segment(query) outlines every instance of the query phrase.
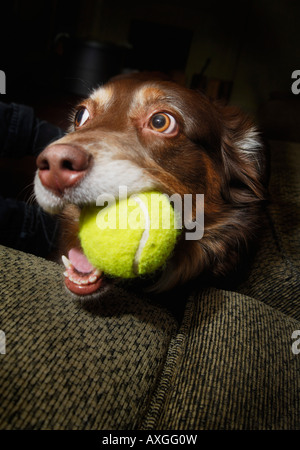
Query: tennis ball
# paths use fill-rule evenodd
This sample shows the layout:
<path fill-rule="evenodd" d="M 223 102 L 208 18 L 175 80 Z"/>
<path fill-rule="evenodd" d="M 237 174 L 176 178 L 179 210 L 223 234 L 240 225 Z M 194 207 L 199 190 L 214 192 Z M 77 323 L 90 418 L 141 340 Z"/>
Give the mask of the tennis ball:
<path fill-rule="evenodd" d="M 79 223 L 79 237 L 84 254 L 92 265 L 105 273 L 114 277 L 132 278 L 151 273 L 162 267 L 170 256 L 175 246 L 180 231 L 177 227 L 175 213 L 166 195 L 156 192 L 148 192 L 131 196 L 103 207 L 95 206 L 82 208 Z"/>

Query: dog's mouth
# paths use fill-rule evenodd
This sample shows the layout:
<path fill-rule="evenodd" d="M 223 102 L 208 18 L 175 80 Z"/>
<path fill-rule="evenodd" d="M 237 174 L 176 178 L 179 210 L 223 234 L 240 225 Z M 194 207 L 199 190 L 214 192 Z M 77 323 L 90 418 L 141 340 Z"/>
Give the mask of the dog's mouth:
<path fill-rule="evenodd" d="M 76 247 L 70 249 L 67 258 L 64 254 L 62 258 L 65 268 L 64 277 L 65 275 L 65 284 L 71 293 L 82 296 L 91 295 L 98 291 L 104 282 L 104 273 L 92 266 L 80 248 L 74 248 Z"/>

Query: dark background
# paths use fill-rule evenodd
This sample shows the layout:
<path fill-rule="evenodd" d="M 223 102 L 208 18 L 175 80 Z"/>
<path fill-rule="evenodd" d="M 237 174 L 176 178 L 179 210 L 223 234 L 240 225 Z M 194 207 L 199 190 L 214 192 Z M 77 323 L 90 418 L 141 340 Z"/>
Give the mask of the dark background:
<path fill-rule="evenodd" d="M 190 87 L 202 88 L 212 97 L 224 97 L 228 101 L 239 106 L 260 120 L 265 119 L 265 112 L 271 102 L 286 102 L 286 109 L 280 113 L 282 123 L 293 101 L 299 103 L 299 98 L 291 93 L 291 73 L 300 67 L 300 40 L 299 36 L 300 2 L 296 0 L 229 0 L 222 2 L 218 0 L 201 1 L 179 0 L 126 1 L 114 0 L 13 0 L 8 2 L 1 2 L 1 19 L 0 67 L 6 74 L 6 96 L 0 96 L 1 101 L 18 101 L 36 105 L 38 112 L 47 107 L 47 101 L 54 104 L 57 98 L 64 96 L 88 95 L 89 88 L 102 83 L 113 74 L 130 70 L 157 70 L 169 73 L 178 81 Z M 273 132 L 275 137 L 284 137 L 276 125 Z M 294 136 L 291 131 L 290 139 L 298 139 L 298 135 Z"/>
<path fill-rule="evenodd" d="M 129 1 L 111 0 L 9 0 L 1 3 L 0 69 L 6 73 L 6 95 L 0 95 L 0 101 L 22 103 L 33 106 L 38 117 L 45 119 L 63 128 L 67 127 L 69 109 L 83 96 L 88 95 L 90 89 L 106 81 L 109 77 L 121 72 L 151 70 L 164 72 L 172 76 L 176 81 L 189 87 L 201 89 L 213 98 L 221 98 L 228 103 L 237 105 L 253 116 L 268 138 L 296 141 L 300 142 L 300 96 L 291 93 L 292 72 L 300 68 L 300 39 L 299 34 L 300 4 L 299 0 L 208 0 L 173 0 Z"/>

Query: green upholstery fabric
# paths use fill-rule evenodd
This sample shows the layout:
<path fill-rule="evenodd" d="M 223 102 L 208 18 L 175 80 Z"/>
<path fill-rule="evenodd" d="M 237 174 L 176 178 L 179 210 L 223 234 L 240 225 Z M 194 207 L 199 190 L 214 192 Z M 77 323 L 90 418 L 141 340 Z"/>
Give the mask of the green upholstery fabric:
<path fill-rule="evenodd" d="M 167 311 L 116 287 L 111 290 L 108 298 L 104 297 L 99 309 L 92 312 L 82 308 L 68 297 L 62 283 L 61 266 L 33 256 L 1 247 L 1 314 L 0 329 L 6 333 L 6 354 L 0 355 L 0 429 L 133 429 L 146 409 L 163 366 L 170 339 L 176 330 L 176 321 Z"/>
<path fill-rule="evenodd" d="M 300 355 L 292 352 L 292 332 L 300 329 L 299 266 L 299 249 L 300 145 L 274 141 L 272 149 L 271 203 L 266 212 L 267 218 L 260 247 L 248 277 L 235 289 L 202 288 L 196 282 L 177 292 L 156 300 L 136 291 L 115 285 L 104 294 L 97 308 L 83 307 L 69 298 L 64 289 L 60 265 L 0 246 L 1 269 L 0 278 L 0 329 L 6 334 L 6 354 L 0 354 L 0 429 L 81 429 L 116 430 L 143 429 L 147 430 L 300 429 Z"/>
<path fill-rule="evenodd" d="M 273 429 L 287 429 L 300 427 L 299 399 L 300 395 L 299 376 L 300 356 L 293 354 L 291 350 L 293 330 L 300 329 L 300 323 L 285 316 L 260 302 L 236 293 L 213 289 L 209 289 L 194 297 L 189 303 L 181 330 L 171 343 L 164 374 L 161 384 L 153 400 L 143 424 L 143 429 L 184 430 L 188 429 L 209 430 L 232 429 L 236 430 Z"/>

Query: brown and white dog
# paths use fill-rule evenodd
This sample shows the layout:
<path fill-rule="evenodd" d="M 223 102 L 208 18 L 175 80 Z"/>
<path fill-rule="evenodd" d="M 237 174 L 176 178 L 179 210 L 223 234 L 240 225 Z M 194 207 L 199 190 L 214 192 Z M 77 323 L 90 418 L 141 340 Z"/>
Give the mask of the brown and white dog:
<path fill-rule="evenodd" d="M 252 122 L 236 108 L 213 103 L 202 94 L 169 81 L 145 80 L 139 76 L 115 78 L 93 92 L 90 97 L 79 104 L 74 113 L 72 128 L 69 133 L 46 148 L 37 159 L 38 168 L 35 179 L 35 194 L 38 202 L 46 211 L 57 214 L 65 210 L 67 219 L 64 223 L 63 253 L 69 252 L 69 259 L 63 258 L 68 269 L 65 278 L 67 288 L 74 294 L 81 297 L 98 295 L 108 279 L 84 260 L 78 239 L 78 220 L 80 208 L 88 204 L 94 204 L 101 193 L 109 193 L 118 198 L 119 186 L 127 186 L 129 195 L 154 189 L 169 195 L 205 194 L 204 236 L 199 240 L 180 239 L 172 256 L 155 285 L 158 291 L 167 290 L 196 277 L 202 273 L 210 273 L 217 277 L 227 275 L 238 265 L 243 251 L 255 237 L 260 221 L 260 209 L 266 195 L 265 180 L 265 152 L 258 133 Z M 193 204 L 194 215 L 198 205 Z"/>

